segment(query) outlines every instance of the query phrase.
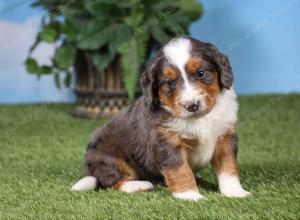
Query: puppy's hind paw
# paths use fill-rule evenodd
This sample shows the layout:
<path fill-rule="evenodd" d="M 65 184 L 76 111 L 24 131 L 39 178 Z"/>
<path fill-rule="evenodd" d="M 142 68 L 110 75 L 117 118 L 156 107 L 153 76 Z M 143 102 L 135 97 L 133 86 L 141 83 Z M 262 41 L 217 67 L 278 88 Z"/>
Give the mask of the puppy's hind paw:
<path fill-rule="evenodd" d="M 145 181 L 125 181 L 121 186 L 119 190 L 125 192 L 129 193 L 138 192 L 143 192 L 153 190 L 153 186 L 151 182 Z"/>

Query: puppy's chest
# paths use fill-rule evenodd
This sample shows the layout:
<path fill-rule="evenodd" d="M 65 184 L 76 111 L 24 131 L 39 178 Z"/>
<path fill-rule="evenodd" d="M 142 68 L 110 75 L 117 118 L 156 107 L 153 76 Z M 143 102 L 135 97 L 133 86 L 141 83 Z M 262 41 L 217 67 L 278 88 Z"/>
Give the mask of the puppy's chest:
<path fill-rule="evenodd" d="M 237 120 L 237 107 L 236 96 L 233 90 L 225 90 L 218 98 L 214 108 L 211 112 L 204 116 L 199 118 L 184 119 L 176 118 L 169 121 L 164 124 L 171 132 L 175 133 L 177 137 L 180 136 L 181 140 L 187 143 L 188 147 L 188 157 L 189 163 L 192 169 L 196 171 L 205 166 L 209 163 L 212 157 L 215 150 L 215 146 L 217 141 L 219 137 L 225 134 L 228 130 L 233 128 Z"/>
<path fill-rule="evenodd" d="M 193 171 L 197 171 L 201 168 L 207 166 L 211 159 L 213 155 L 215 148 L 216 141 L 218 137 L 211 132 L 213 131 L 206 130 L 205 134 L 201 133 L 197 135 L 185 134 L 181 134 L 182 141 L 186 143 L 188 147 L 188 160 L 189 164 Z"/>
<path fill-rule="evenodd" d="M 210 161 L 213 155 L 215 148 L 216 142 L 220 136 L 226 132 L 226 127 L 221 121 L 207 120 L 203 120 L 184 122 L 180 122 L 169 124 L 169 128 L 179 136 L 181 140 L 187 148 L 188 156 L 188 161 L 193 171 L 197 171 L 201 168 L 206 166 Z"/>

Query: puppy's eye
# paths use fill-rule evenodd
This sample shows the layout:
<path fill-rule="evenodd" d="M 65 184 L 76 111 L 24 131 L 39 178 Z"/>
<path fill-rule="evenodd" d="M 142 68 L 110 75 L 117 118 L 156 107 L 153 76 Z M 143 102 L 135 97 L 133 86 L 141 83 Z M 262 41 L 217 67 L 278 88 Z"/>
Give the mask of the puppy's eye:
<path fill-rule="evenodd" d="M 172 80 L 168 79 L 167 81 L 166 79 L 166 85 L 167 83 L 168 87 L 173 88 L 175 87 L 175 82 Z"/>
<path fill-rule="evenodd" d="M 206 73 L 205 70 L 199 69 L 198 71 L 197 69 L 196 75 L 197 79 L 204 79 L 206 77 Z"/>

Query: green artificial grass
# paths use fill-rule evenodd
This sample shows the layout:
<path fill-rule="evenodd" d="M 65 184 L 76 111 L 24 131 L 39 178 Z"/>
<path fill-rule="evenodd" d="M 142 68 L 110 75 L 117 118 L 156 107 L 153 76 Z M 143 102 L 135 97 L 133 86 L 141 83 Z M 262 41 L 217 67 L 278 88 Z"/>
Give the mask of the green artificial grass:
<path fill-rule="evenodd" d="M 253 194 L 249 198 L 233 199 L 222 197 L 218 191 L 200 187 L 200 192 L 208 199 L 197 202 L 187 202 L 173 199 L 165 187 L 157 186 L 153 192 L 130 194 L 122 193 L 111 190 L 103 190 L 92 192 L 73 192 L 69 190 L 70 186 L 80 178 L 82 170 L 83 157 L 91 132 L 105 121 L 103 120 L 87 120 L 74 118 L 69 114 L 74 106 L 70 105 L 55 104 L 39 105 L 0 106 L 0 219 L 173 219 L 300 219 L 300 95 L 293 94 L 289 95 L 257 96 L 240 97 L 239 128 L 239 161 L 241 172 L 241 181 L 243 186 Z M 209 168 L 200 172 L 204 179 L 215 184 L 216 178 Z"/>

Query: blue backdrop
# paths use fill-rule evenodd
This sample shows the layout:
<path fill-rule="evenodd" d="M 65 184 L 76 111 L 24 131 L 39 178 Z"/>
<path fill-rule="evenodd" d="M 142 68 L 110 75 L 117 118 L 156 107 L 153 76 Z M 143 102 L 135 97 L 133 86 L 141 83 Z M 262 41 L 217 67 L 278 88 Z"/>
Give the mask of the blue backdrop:
<path fill-rule="evenodd" d="M 247 94 L 300 91 L 300 72 L 297 67 L 300 62 L 300 29 L 299 25 L 300 17 L 300 0 L 284 0 L 270 1 L 264 0 L 246 1 L 218 0 L 220 1 L 203 0 L 204 10 L 203 17 L 192 25 L 190 30 L 193 37 L 214 43 L 222 51 L 229 56 L 235 75 L 235 88 L 239 94 Z M 39 27 L 39 22 L 43 11 L 28 7 L 32 1 L 26 0 L 13 1 L 7 0 L 0 0 L 0 103 L 21 103 L 47 101 L 60 101 L 71 102 L 75 100 L 71 89 L 57 90 L 54 85 L 53 78 L 49 76 L 38 79 L 34 76 L 27 74 L 23 67 L 23 63 L 26 57 L 28 49 L 32 43 Z M 47 63 L 53 52 L 53 46 L 45 44 L 40 46 L 34 54 L 38 59 L 40 63 Z"/>

